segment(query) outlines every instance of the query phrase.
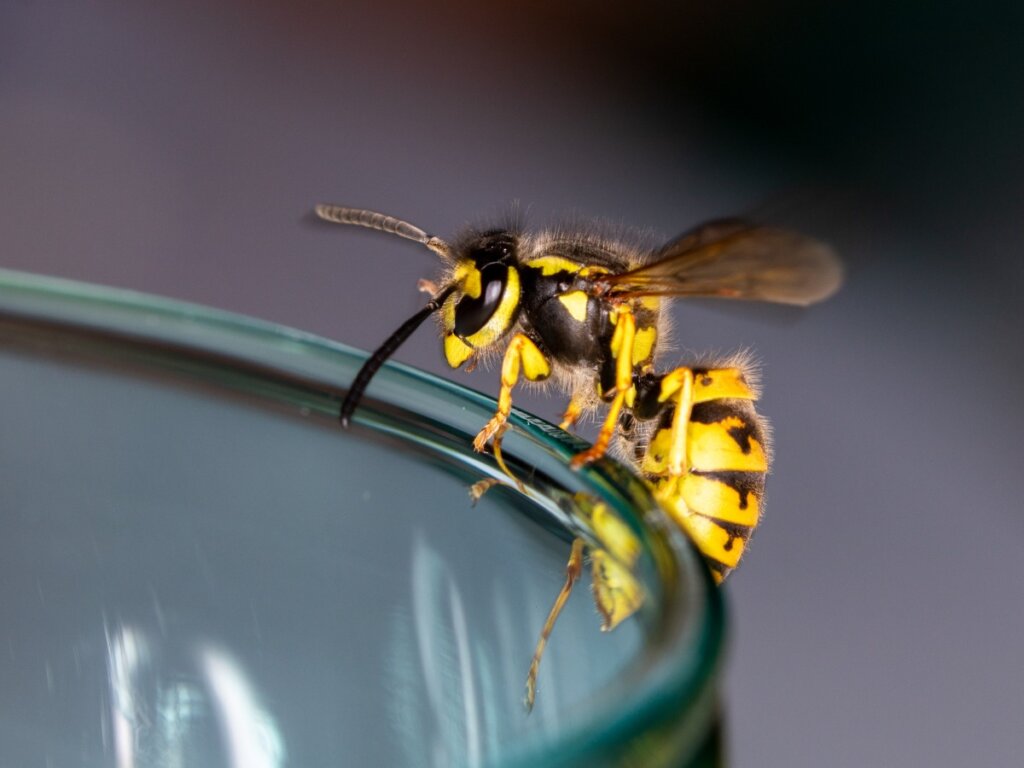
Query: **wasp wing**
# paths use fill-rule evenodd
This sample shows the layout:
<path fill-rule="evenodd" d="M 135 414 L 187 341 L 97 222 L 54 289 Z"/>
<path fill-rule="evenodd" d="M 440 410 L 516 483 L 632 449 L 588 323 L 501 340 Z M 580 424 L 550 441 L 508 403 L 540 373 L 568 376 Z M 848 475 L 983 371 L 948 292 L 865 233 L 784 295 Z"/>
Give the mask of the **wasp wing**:
<path fill-rule="evenodd" d="M 823 300 L 835 292 L 842 280 L 842 265 L 833 250 L 821 242 L 791 231 L 761 226 L 738 220 L 721 220 L 706 223 L 670 242 L 655 253 L 652 261 L 625 273 L 600 277 L 607 295 L 613 297 L 668 296 L 716 297 L 757 300 L 803 306 Z"/>

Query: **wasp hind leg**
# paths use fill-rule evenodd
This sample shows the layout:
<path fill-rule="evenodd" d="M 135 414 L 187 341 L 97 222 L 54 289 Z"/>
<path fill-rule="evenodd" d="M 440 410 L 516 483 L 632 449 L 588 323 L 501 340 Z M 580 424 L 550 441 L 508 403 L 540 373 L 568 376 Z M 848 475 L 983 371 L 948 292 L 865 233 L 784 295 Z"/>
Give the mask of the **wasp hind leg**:
<path fill-rule="evenodd" d="M 690 367 L 680 367 L 667 374 L 662 380 L 659 400 L 666 402 L 673 401 L 674 408 L 670 430 L 669 447 L 667 458 L 667 473 L 670 477 L 679 478 L 688 472 L 687 449 L 687 430 L 694 403 L 694 373 Z"/>
<path fill-rule="evenodd" d="M 528 710 L 533 706 L 540 662 L 556 621 L 567 601 L 574 585 L 582 573 L 584 554 L 588 550 L 591 562 L 593 599 L 602 619 L 601 631 L 610 631 L 635 613 L 644 602 L 644 589 L 634 575 L 635 565 L 641 551 L 641 542 L 627 525 L 611 511 L 605 503 L 582 492 L 575 496 L 579 517 L 586 522 L 596 541 L 588 545 L 579 536 L 574 539 L 566 571 L 566 580 L 548 615 L 537 644 L 527 679 L 525 704 Z"/>
<path fill-rule="evenodd" d="M 584 554 L 584 539 L 576 537 L 573 542 L 569 560 L 566 566 L 566 580 L 549 612 L 534 651 L 527 678 L 524 704 L 528 712 L 532 710 L 535 700 L 537 679 L 541 659 L 557 619 L 564 607 L 576 582 L 582 573 Z"/>

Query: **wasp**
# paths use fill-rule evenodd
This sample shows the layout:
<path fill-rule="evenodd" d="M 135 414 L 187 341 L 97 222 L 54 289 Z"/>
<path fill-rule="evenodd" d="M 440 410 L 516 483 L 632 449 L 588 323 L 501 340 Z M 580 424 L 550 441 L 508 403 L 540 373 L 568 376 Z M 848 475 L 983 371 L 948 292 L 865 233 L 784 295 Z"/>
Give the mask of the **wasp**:
<path fill-rule="evenodd" d="M 707 222 L 660 246 L 649 248 L 579 229 L 527 232 L 518 227 L 473 228 L 449 243 L 397 218 L 358 208 L 318 204 L 316 214 L 326 221 L 375 229 L 420 243 L 439 257 L 445 267 L 439 281 L 421 281 L 421 289 L 432 294 L 427 305 L 395 331 L 364 363 L 341 406 L 340 421 L 346 426 L 372 377 L 385 361 L 430 315 L 438 315 L 445 358 L 453 369 L 501 358 L 497 410 L 472 441 L 477 452 L 490 446 L 499 465 L 511 477 L 501 455 L 501 442 L 511 410 L 513 390 L 521 380 L 550 383 L 570 396 L 561 424 L 566 430 L 584 415 L 603 408 L 605 413 L 594 444 L 571 459 L 574 468 L 596 460 L 610 451 L 634 466 L 668 514 L 696 544 L 718 583 L 736 566 L 759 519 L 770 453 L 768 424 L 753 408 L 759 394 L 756 370 L 744 356 L 659 369 L 657 358 L 668 342 L 667 300 L 678 297 L 719 297 L 805 306 L 828 298 L 841 284 L 841 264 L 830 246 L 807 236 L 734 218 Z M 599 503 L 586 505 L 601 544 L 591 548 L 595 600 L 607 631 L 637 611 L 643 595 L 628 573 L 634 547 Z M 540 658 L 559 612 L 583 567 L 584 542 L 578 538 L 573 544 L 565 584 L 545 624 L 531 664 L 527 687 L 527 708 L 532 706 Z"/>

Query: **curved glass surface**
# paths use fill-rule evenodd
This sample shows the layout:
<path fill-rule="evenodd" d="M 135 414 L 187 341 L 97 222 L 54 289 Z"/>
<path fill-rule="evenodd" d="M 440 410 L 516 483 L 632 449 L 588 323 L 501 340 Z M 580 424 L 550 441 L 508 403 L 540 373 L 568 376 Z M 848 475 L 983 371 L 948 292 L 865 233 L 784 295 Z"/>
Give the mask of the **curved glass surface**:
<path fill-rule="evenodd" d="M 448 766 L 705 765 L 717 760 L 715 682 L 723 630 L 719 597 L 696 554 L 677 530 L 665 525 L 643 483 L 609 460 L 574 473 L 566 462 L 583 445 L 553 426 L 516 411 L 504 443 L 506 461 L 525 486 L 498 485 L 473 506 L 466 489 L 483 478 L 505 479 L 490 456 L 473 453 L 470 440 L 494 411 L 492 399 L 404 366 L 388 365 L 378 375 L 348 432 L 335 422 L 339 402 L 365 354 L 302 332 L 197 306 L 38 276 L 0 270 L 0 764 L 64 766 Z M 611 632 L 601 633 L 585 571 L 553 633 L 541 670 L 535 709 L 528 715 L 521 698 L 537 635 L 563 580 L 572 537 L 600 538 L 588 513 L 597 504 L 621 524 L 639 551 L 632 573 L 646 596 L 638 613 Z"/>

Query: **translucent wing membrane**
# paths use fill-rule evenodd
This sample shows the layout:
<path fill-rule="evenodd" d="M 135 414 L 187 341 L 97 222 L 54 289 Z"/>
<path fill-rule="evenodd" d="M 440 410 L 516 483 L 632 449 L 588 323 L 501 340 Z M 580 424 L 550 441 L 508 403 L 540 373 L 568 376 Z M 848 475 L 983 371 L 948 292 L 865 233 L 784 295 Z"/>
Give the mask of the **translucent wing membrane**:
<path fill-rule="evenodd" d="M 803 306 L 823 300 L 836 291 L 842 280 L 841 264 L 834 251 L 823 243 L 791 231 L 759 226 L 736 220 L 724 220 L 707 223 L 669 243 L 656 253 L 653 261 L 626 273 L 600 278 L 608 296 L 626 298 L 648 295 L 714 297 L 756 300 Z"/>

